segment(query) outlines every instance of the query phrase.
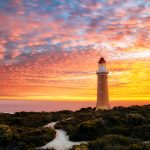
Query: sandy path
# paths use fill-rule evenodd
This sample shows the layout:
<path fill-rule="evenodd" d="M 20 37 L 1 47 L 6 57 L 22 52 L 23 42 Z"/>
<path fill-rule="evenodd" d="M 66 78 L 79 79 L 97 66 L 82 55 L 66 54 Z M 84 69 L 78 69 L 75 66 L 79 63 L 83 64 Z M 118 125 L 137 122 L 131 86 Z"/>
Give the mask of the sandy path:
<path fill-rule="evenodd" d="M 64 130 L 58 129 L 59 130 L 54 130 L 56 131 L 56 135 L 55 139 L 52 140 L 52 141 L 41 147 L 40 148 L 42 149 L 53 148 L 57 150 L 68 150 L 70 148 L 74 145 L 78 145 L 82 143 L 86 143 L 84 142 L 74 142 L 69 140 L 69 136 L 67 134 Z M 44 127 L 50 127 L 54 128 L 54 125 L 58 122 L 52 122 L 47 125 Z"/>

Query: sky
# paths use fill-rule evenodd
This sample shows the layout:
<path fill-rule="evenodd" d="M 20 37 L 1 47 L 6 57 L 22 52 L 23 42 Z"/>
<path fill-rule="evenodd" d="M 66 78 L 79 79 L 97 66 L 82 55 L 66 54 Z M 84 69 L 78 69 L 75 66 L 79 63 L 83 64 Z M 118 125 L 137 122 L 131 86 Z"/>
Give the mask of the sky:
<path fill-rule="evenodd" d="M 96 72 L 100 55 L 106 58 L 109 75 L 108 77 L 110 101 L 119 100 L 133 100 L 137 101 L 144 100 L 150 100 L 150 0 L 0 0 L 0 87 L 0 99 L 29 100 L 96 100 L 97 80 Z"/>

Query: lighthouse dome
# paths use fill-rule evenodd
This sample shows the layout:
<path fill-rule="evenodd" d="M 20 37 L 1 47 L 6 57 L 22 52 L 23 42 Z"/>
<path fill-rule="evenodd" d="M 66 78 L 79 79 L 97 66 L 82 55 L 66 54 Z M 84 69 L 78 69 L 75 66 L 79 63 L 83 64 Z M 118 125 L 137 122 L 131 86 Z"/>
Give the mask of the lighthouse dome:
<path fill-rule="evenodd" d="M 105 59 L 104 59 L 102 56 L 98 62 L 99 63 L 106 63 Z"/>

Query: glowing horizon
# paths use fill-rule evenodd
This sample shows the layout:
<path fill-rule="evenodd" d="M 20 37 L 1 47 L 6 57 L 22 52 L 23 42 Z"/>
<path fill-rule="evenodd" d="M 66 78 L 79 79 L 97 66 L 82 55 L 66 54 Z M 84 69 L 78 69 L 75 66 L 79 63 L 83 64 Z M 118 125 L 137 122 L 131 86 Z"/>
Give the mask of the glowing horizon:
<path fill-rule="evenodd" d="M 106 59 L 109 72 L 108 76 L 110 101 L 119 100 L 150 101 L 150 2 L 146 0 L 145 1 L 127 0 L 123 1 L 119 0 L 111 0 L 107 1 L 99 0 L 78 0 L 74 1 L 70 0 L 47 0 L 43 1 L 33 0 L 28 1 L 24 0 L 7 0 L 5 1 L 0 1 L 0 30 L 0 100 L 7 100 L 11 99 L 18 100 L 71 100 L 69 101 L 78 100 L 96 100 L 97 77 L 96 74 L 98 60 L 102 55 Z"/>

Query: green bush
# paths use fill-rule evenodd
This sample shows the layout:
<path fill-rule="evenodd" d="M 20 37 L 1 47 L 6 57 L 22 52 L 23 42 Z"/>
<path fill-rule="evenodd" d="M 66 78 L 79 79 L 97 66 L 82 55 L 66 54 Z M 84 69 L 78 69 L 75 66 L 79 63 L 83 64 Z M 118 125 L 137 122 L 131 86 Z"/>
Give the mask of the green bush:
<path fill-rule="evenodd" d="M 109 146 L 109 147 L 113 146 L 117 146 L 117 147 L 129 145 L 135 142 L 136 143 L 137 143 L 136 141 L 130 138 L 119 135 L 107 135 L 101 138 L 99 138 L 96 140 L 89 142 L 89 146 L 88 144 L 90 150 L 97 150 L 97 148 L 100 148 L 100 150 L 102 149 L 102 150 L 107 147 Z"/>
<path fill-rule="evenodd" d="M 142 126 L 138 126 L 133 128 L 131 135 L 133 138 L 137 138 L 145 140 L 150 141 L 150 125 L 144 125 Z"/>
<path fill-rule="evenodd" d="M 143 125 L 145 122 L 145 118 L 142 114 L 134 113 L 129 113 L 126 118 L 128 123 L 128 125 L 132 126 L 136 126 Z"/>
<path fill-rule="evenodd" d="M 71 134 L 69 138 L 71 139 L 69 140 L 78 141 L 83 141 L 83 140 L 87 141 L 96 139 L 99 135 L 100 136 L 104 135 L 105 129 L 104 131 L 105 127 L 102 120 L 94 120 L 96 121 L 92 120 L 92 121 L 90 120 L 88 121 L 82 122 L 77 128 L 77 130 L 76 130 Z"/>
<path fill-rule="evenodd" d="M 76 145 L 71 148 L 70 150 L 89 150 L 88 146 L 86 145 L 88 144 L 79 144 L 81 145 Z"/>
<path fill-rule="evenodd" d="M 27 144 L 30 144 L 31 143 L 35 145 L 36 146 L 40 146 L 44 145 L 48 142 L 49 142 L 55 138 L 55 133 L 56 133 L 54 129 L 48 128 L 40 128 L 36 129 L 31 129 L 28 131 L 24 132 L 21 136 L 21 141 Z"/>
<path fill-rule="evenodd" d="M 8 125 L 4 125 L 0 124 L 0 145 L 2 146 L 3 145 L 4 146 L 8 144 L 12 139 L 13 135 L 12 131 Z"/>

